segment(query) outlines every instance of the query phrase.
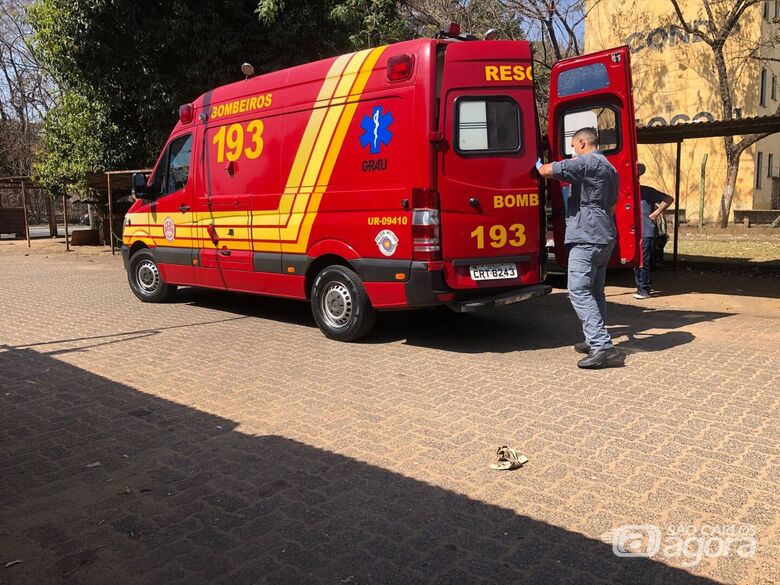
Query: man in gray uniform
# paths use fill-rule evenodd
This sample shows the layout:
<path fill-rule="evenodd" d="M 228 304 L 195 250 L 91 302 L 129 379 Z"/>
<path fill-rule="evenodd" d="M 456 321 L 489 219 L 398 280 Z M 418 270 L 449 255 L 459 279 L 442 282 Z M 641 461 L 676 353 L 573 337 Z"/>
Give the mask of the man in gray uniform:
<path fill-rule="evenodd" d="M 571 144 L 575 154 L 573 158 L 543 165 L 537 161 L 537 168 L 541 176 L 571 183 L 571 194 L 566 207 L 566 223 L 565 242 L 568 252 L 568 288 L 570 301 L 582 324 L 585 342 L 574 345 L 575 350 L 588 355 L 577 363 L 580 368 L 600 368 L 618 364 L 621 354 L 614 347 L 605 326 L 606 314 L 605 286 L 606 268 L 616 244 L 616 229 L 613 216 L 618 196 L 618 177 L 615 169 L 598 149 L 598 134 L 596 128 L 582 128 L 572 136 Z"/>

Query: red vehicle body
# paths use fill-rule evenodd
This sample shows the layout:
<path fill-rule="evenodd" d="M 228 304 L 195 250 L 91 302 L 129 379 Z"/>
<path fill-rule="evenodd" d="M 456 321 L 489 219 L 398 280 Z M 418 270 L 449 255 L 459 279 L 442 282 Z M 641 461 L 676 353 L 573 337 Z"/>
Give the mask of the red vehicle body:
<path fill-rule="evenodd" d="M 133 177 L 137 200 L 124 219 L 123 252 L 131 288 L 142 301 L 166 301 L 178 284 L 311 300 L 315 320 L 327 336 L 343 340 L 357 339 L 370 331 L 376 312 L 446 304 L 458 311 L 505 304 L 545 294 L 545 191 L 534 168 L 542 144 L 535 105 L 530 46 L 527 42 L 419 39 L 350 54 L 263 75 L 214 89 L 181 108 L 180 118 L 150 177 Z M 558 99 L 550 114 L 560 117 L 567 107 L 609 102 L 619 109 L 622 132 L 635 136 L 626 48 L 559 64 L 564 70 L 604 62 L 610 69 L 608 87 Z M 617 218 L 621 237 L 618 256 L 625 262 L 637 261 L 636 180 L 623 181 L 635 168 L 636 137 L 611 156 L 621 172 L 621 203 L 633 210 Z"/>

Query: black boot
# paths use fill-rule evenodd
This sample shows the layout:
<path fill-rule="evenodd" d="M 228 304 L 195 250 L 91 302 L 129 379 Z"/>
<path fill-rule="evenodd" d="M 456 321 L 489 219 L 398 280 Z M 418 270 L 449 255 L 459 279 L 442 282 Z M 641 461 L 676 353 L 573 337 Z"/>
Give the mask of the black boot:
<path fill-rule="evenodd" d="M 574 350 L 579 353 L 585 354 L 589 354 L 591 349 L 587 342 L 579 342 L 574 345 Z"/>
<path fill-rule="evenodd" d="M 615 347 L 607 349 L 594 351 L 577 363 L 578 367 L 585 369 L 596 369 L 620 365 L 622 354 Z"/>

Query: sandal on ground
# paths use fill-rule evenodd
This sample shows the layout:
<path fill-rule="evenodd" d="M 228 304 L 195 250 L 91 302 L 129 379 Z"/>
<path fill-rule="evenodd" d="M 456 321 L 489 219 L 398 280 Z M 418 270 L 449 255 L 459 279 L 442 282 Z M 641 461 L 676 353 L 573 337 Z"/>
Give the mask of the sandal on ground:
<path fill-rule="evenodd" d="M 494 470 L 512 470 L 520 468 L 523 465 L 528 462 L 528 458 L 523 455 L 519 455 L 512 449 L 506 446 L 501 446 L 496 451 L 497 462 L 490 465 L 490 468 Z"/>

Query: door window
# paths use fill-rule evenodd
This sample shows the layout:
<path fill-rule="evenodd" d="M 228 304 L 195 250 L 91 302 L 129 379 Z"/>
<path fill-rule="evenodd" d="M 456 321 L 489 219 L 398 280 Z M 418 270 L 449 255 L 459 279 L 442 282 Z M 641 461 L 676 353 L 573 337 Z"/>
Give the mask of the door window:
<path fill-rule="evenodd" d="M 571 137 L 579 130 L 586 127 L 596 128 L 599 136 L 599 149 L 606 154 L 617 153 L 620 149 L 619 116 L 617 111 L 611 106 L 597 106 L 564 113 L 560 148 L 568 157 L 574 154 L 571 145 Z"/>
<path fill-rule="evenodd" d="M 188 180 L 192 148 L 192 135 L 188 134 L 172 141 L 168 146 L 160 161 L 151 183 L 155 191 L 161 196 L 183 189 L 186 185 Z"/>
<path fill-rule="evenodd" d="M 517 152 L 521 146 L 520 110 L 516 102 L 510 98 L 502 97 L 461 98 L 457 100 L 455 120 L 455 139 L 456 151 L 463 154 L 510 153 Z"/>

